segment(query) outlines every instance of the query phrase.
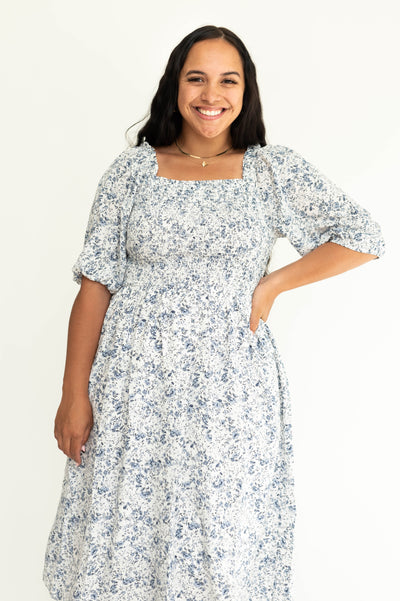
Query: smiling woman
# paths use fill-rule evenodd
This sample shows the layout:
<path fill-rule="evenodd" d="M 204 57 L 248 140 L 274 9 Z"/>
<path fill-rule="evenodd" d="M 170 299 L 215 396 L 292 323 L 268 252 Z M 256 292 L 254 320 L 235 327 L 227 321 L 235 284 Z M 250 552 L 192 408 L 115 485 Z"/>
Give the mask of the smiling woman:
<path fill-rule="evenodd" d="M 82 250 L 73 267 L 73 279 L 81 286 L 71 314 L 62 398 L 56 415 L 54 434 L 67 459 L 61 497 L 46 548 L 43 578 L 53 599 L 67 601 L 290 601 L 295 513 L 291 403 L 286 374 L 274 336 L 266 322 L 273 302 L 281 292 L 336 274 L 383 255 L 385 246 L 380 227 L 368 212 L 292 148 L 266 143 L 254 64 L 239 37 L 224 27 L 204 26 L 187 35 L 172 52 L 151 105 L 150 117 L 138 134 L 137 144 L 122 151 L 101 177 L 91 209 Z M 273 246 L 278 237 L 288 237 L 302 258 L 268 275 L 266 271 Z"/>
<path fill-rule="evenodd" d="M 200 177 L 211 179 L 232 179 L 241 177 L 244 149 L 233 149 L 231 126 L 242 111 L 245 86 L 245 78 L 241 56 L 234 46 L 222 38 L 202 40 L 192 46 L 181 69 L 178 82 L 179 86 L 176 109 L 181 117 L 181 132 L 172 144 L 156 147 L 159 169 L 157 175 L 174 179 L 193 179 L 198 177 L 199 167 L 209 167 L 207 174 Z M 188 162 L 185 156 L 200 160 Z M 222 154 L 227 156 L 221 160 Z M 221 66 L 225 67 L 221 72 Z"/>
<path fill-rule="evenodd" d="M 182 130 L 180 136 L 180 143 L 189 153 L 197 150 L 197 154 L 208 154 L 216 155 L 232 144 L 230 127 L 242 110 L 245 85 L 243 69 L 241 58 L 237 50 L 229 43 L 223 39 L 204 40 L 195 44 L 188 53 L 179 78 L 178 109 L 182 117 Z M 204 65 L 208 66 L 206 72 L 199 68 Z M 221 65 L 226 66 L 221 73 Z"/>

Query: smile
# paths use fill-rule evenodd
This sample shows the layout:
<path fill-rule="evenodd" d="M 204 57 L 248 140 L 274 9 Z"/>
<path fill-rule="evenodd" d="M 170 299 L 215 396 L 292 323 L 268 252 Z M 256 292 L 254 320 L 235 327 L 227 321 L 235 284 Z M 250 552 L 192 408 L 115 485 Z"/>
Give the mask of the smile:
<path fill-rule="evenodd" d="M 193 107 L 196 111 L 201 117 L 203 119 L 209 120 L 218 119 L 226 110 L 225 108 L 221 108 L 213 110 L 210 110 L 204 109 L 200 107 Z"/>
<path fill-rule="evenodd" d="M 205 115 L 212 116 L 218 115 L 223 112 L 224 109 L 223 108 L 215 110 L 206 110 L 199 107 L 197 107 L 197 109 L 200 113 Z"/>

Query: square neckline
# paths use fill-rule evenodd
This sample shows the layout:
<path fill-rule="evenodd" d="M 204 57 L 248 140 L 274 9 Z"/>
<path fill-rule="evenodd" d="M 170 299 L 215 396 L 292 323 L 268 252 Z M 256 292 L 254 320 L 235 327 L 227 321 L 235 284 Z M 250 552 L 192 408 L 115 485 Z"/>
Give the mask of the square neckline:
<path fill-rule="evenodd" d="M 186 180 L 170 178 L 163 176 L 158 176 L 157 174 L 159 167 L 156 151 L 154 147 L 145 140 L 144 139 L 143 144 L 147 146 L 150 151 L 153 165 L 153 175 L 156 180 L 158 179 L 174 183 L 180 183 L 182 182 L 189 183 L 218 182 L 244 182 L 246 178 L 247 172 L 247 161 L 250 151 L 254 147 L 251 145 L 247 146 L 244 153 L 242 160 L 242 178 L 226 178 L 204 179 L 190 179 Z"/>

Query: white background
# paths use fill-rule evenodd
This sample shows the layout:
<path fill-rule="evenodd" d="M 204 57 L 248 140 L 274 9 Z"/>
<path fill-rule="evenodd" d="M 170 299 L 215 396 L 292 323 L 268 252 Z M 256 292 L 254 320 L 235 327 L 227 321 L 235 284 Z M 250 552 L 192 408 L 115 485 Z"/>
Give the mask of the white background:
<path fill-rule="evenodd" d="M 53 421 L 61 396 L 69 315 L 78 287 L 72 280 L 72 265 L 81 250 L 88 214 L 100 176 L 127 144 L 123 133 L 133 122 L 145 117 L 172 48 L 191 30 L 208 23 L 228 27 L 243 39 L 256 65 L 269 143 L 292 146 L 367 209 L 382 226 L 387 248 L 385 256 L 344 274 L 284 293 L 278 298 L 268 319 L 286 365 L 292 396 L 297 507 L 294 568 L 294 601 L 392 601 L 398 593 L 399 539 L 399 316 L 399 147 L 398 6 L 396 1 L 338 0 L 326 3 L 319 0 L 190 2 L 186 0 L 150 3 L 119 0 L 53 1 L 5 1 L 1 7 L 2 194 L 2 395 L 1 596 L 8 601 L 44 601 L 50 598 L 41 580 L 46 540 L 55 515 L 66 459 L 53 436 Z M 273 268 L 300 258 L 285 239 L 275 246 Z"/>

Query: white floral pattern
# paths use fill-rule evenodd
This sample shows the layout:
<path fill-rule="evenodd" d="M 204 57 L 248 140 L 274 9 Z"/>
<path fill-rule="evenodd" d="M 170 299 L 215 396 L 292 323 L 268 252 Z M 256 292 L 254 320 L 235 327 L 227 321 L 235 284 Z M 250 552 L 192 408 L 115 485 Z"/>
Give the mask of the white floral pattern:
<path fill-rule="evenodd" d="M 154 148 L 147 143 L 123 150 L 101 177 L 91 210 L 83 249 L 73 267 L 73 278 L 79 285 L 82 274 L 107 286 L 112 293 L 90 375 L 89 392 L 95 422 L 79 467 L 67 457 L 60 501 L 45 552 L 43 578 L 52 598 L 63 601 L 289 601 L 291 596 L 293 534 L 296 511 L 294 492 L 291 408 L 287 376 L 275 341 L 267 323 L 261 320 L 255 335 L 249 328 L 252 293 L 264 273 L 276 238 L 286 236 L 302 256 L 327 241 L 381 257 L 385 247 L 380 227 L 365 210 L 294 150 L 281 145 L 249 146 L 243 158 L 243 179 L 183 181 L 156 176 L 158 167 Z"/>

